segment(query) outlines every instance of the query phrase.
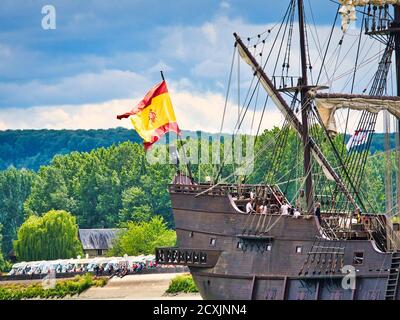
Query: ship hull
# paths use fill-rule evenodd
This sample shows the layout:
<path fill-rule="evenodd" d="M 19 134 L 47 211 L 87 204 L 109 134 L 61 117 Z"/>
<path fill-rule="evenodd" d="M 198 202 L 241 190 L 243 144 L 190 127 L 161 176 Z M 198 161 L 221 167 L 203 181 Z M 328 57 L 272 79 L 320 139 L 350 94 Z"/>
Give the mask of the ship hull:
<path fill-rule="evenodd" d="M 210 264 L 197 265 L 192 263 L 182 263 L 188 266 L 203 299 L 212 300 L 245 300 L 249 299 L 266 300 L 382 300 L 387 299 L 389 293 L 393 293 L 392 298 L 398 301 L 397 281 L 394 294 L 388 286 L 393 258 L 391 253 L 381 252 L 371 240 L 345 241 L 322 239 L 317 218 L 313 216 L 295 219 L 291 216 L 273 215 L 245 214 L 238 209 L 230 196 L 226 194 L 206 194 L 198 195 L 182 192 L 171 192 L 171 198 L 177 235 L 177 248 L 201 252 L 218 253 L 218 257 Z M 252 229 L 263 227 L 264 236 L 259 238 L 250 236 Z M 321 246 L 320 254 L 314 249 Z"/>

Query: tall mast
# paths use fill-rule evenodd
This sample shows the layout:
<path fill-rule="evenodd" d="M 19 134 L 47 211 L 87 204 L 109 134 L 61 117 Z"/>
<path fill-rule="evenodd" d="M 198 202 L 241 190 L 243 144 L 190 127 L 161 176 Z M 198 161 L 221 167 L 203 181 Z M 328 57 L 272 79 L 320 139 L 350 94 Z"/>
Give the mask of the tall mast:
<path fill-rule="evenodd" d="M 304 149 L 304 163 L 305 185 L 305 195 L 306 197 L 308 214 L 312 214 L 314 211 L 314 206 L 313 185 L 311 167 L 311 147 L 309 141 L 308 116 L 311 104 L 307 96 L 308 87 L 307 68 L 306 42 L 305 37 L 304 9 L 303 4 L 303 0 L 298 0 L 299 29 L 300 35 L 301 62 L 302 76 L 300 85 L 301 87 L 301 97 L 302 119 L 302 131 L 303 135 L 302 137 Z"/>
<path fill-rule="evenodd" d="M 396 71 L 397 91 L 397 95 L 400 96 L 400 31 L 395 31 L 395 51 Z M 396 154 L 397 170 L 397 208 L 398 216 L 400 216 L 400 150 L 396 149 L 395 154 Z M 400 26 L 400 6 L 396 5 L 394 7 L 395 12 L 394 17 L 394 26 L 393 26 L 395 30 Z M 400 137 L 400 119 L 397 119 L 396 146 L 399 147 Z"/>

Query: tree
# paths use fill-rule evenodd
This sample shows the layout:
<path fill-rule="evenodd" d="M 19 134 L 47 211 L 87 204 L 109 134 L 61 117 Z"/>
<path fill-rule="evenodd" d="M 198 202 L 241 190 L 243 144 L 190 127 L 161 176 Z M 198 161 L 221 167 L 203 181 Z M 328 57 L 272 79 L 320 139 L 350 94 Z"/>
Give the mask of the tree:
<path fill-rule="evenodd" d="M 81 244 L 78 238 L 78 227 L 76 223 L 76 218 L 66 211 L 60 211 L 52 210 L 40 217 L 32 215 L 23 223 L 18 231 L 18 237 L 14 244 L 14 249 L 18 260 L 22 261 L 45 260 L 64 259 L 76 257 L 78 254 L 82 254 L 82 249 Z"/>
<path fill-rule="evenodd" d="M 147 203 L 149 198 L 146 194 L 144 190 L 138 187 L 131 187 L 131 188 L 124 190 L 122 194 L 122 205 L 123 207 L 120 211 L 120 215 L 121 221 L 129 221 L 129 220 L 134 222 L 147 221 L 151 218 L 152 213 L 152 209 Z"/>
<path fill-rule="evenodd" d="M 3 226 L 3 233 L 2 250 L 5 257 L 8 254 L 12 248 L 12 243 L 16 238 L 17 231 L 24 220 L 24 210 L 23 205 L 30 193 L 32 185 L 37 177 L 34 172 L 27 170 L 18 170 L 14 168 L 9 169 L 4 171 L 0 171 L 0 222 Z"/>
<path fill-rule="evenodd" d="M 39 215 L 50 210 L 65 210 L 76 216 L 79 226 L 87 228 L 114 227 L 124 221 L 138 221 L 142 219 L 147 220 L 153 215 L 162 215 L 168 223 L 172 226 L 172 213 L 167 186 L 172 181 L 173 169 L 171 165 L 149 164 L 142 145 L 127 142 L 119 145 L 114 145 L 108 148 L 100 148 L 87 153 L 74 152 L 68 155 L 54 157 L 50 165 L 41 167 L 39 171 L 31 192 L 24 205 L 26 215 Z M 128 199 L 132 192 L 145 196 L 141 198 Z"/>
<path fill-rule="evenodd" d="M 116 240 L 113 248 L 110 252 L 110 255 L 119 255 L 121 256 L 125 254 L 136 256 L 142 254 L 153 254 L 156 247 L 169 246 L 175 245 L 176 241 L 176 235 L 175 231 L 168 229 L 166 224 L 163 218 L 159 216 L 155 216 L 149 222 L 129 222 L 125 224 L 126 229 L 119 234 Z"/>
<path fill-rule="evenodd" d="M 2 236 L 1 234 L 2 226 L 0 223 L 0 272 L 1 272 L 5 269 L 6 265 L 6 261 L 4 259 L 1 249 L 1 244 Z"/>

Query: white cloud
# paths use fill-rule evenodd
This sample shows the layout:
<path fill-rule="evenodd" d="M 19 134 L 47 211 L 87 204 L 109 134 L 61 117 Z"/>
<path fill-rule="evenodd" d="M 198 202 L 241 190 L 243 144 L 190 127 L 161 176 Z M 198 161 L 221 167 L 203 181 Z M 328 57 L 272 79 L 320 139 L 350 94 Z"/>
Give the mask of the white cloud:
<path fill-rule="evenodd" d="M 230 3 L 227 1 L 221 1 L 220 6 L 221 9 L 230 9 Z"/>
<path fill-rule="evenodd" d="M 201 28 L 203 33 L 211 45 L 216 46 L 217 44 L 218 36 L 217 31 L 214 24 L 210 23 L 205 23 Z"/>
<path fill-rule="evenodd" d="M 0 109 L 0 129 L 9 128 L 86 128 L 106 128 L 120 126 L 130 127 L 129 121 L 118 121 L 114 119 L 116 114 L 130 109 L 154 83 L 150 78 L 161 69 L 170 73 L 172 79 L 169 83 L 178 119 L 182 128 L 215 132 L 219 130 L 225 97 L 226 85 L 234 43 L 232 34 L 235 30 L 245 39 L 249 36 L 258 34 L 272 27 L 273 23 L 261 25 L 247 23 L 240 19 L 230 19 L 224 16 L 220 16 L 198 26 L 177 26 L 160 28 L 152 40 L 155 47 L 150 52 L 118 52 L 111 56 L 84 56 L 84 62 L 103 71 L 80 73 L 51 82 L 38 80 L 26 83 L 0 83 L 1 105 L 15 106 L 14 102 L 41 106 L 22 109 Z M 354 59 L 356 33 L 346 36 L 341 49 L 341 56 L 337 57 L 337 44 L 343 33 L 337 27 L 333 36 L 331 52 L 327 54 L 327 67 L 330 74 L 335 71 L 336 78 L 353 67 Z M 280 123 L 282 118 L 276 107 L 269 107 L 262 128 L 270 128 Z M 379 50 L 379 46 L 373 46 L 371 40 L 366 40 L 363 44 L 364 52 L 360 55 L 360 64 Z M 292 45 L 292 74 L 298 74 L 299 57 L 298 40 L 295 36 Z M 237 116 L 235 105 L 229 104 L 225 128 L 231 132 Z M 362 88 L 371 79 L 364 74 L 375 71 L 370 65 L 363 68 L 357 79 L 357 89 Z M 248 80 L 252 74 L 250 68 L 243 64 L 242 69 L 242 99 L 248 88 Z M 314 48 L 309 52 L 314 65 L 315 77 L 319 68 L 321 52 Z M 331 27 L 318 25 L 318 38 L 323 44 L 328 37 Z M 341 92 L 351 73 L 333 83 L 332 92 Z M 125 65 L 138 60 L 141 67 L 124 69 L 121 64 Z M 317 35 L 311 26 L 308 35 L 312 45 Z M 270 48 L 274 38 L 272 34 L 267 40 L 264 48 Z M 0 56 L 7 53 L 7 48 L 0 46 Z M 273 63 L 267 67 L 268 75 L 272 73 Z M 275 62 L 278 52 L 269 60 Z M 75 68 L 79 65 L 66 65 L 66 68 Z M 323 71 L 322 80 L 327 80 Z M 257 111 L 256 120 L 261 115 Z M 351 125 L 355 123 L 352 116 Z"/>
<path fill-rule="evenodd" d="M 11 106 L 27 103 L 32 103 L 32 101 L 46 102 L 47 105 L 73 103 L 75 104 L 84 101 L 106 101 L 116 97 L 126 98 L 144 91 L 151 86 L 151 82 L 145 77 L 139 74 L 130 71 L 114 70 L 104 70 L 99 73 L 85 73 L 70 77 L 63 78 L 53 83 L 36 81 L 21 84 L 17 83 L 0 83 L 0 94 L 3 98 L 2 105 L 6 105 L 7 103 Z M 7 97 L 11 100 L 7 101 Z"/>
<path fill-rule="evenodd" d="M 14 108 L 6 109 L 0 109 L 0 129 L 91 129 L 102 129 L 120 127 L 132 128 L 129 120 L 117 120 L 116 115 L 130 110 L 143 96 L 133 99 L 121 99 L 95 104 L 71 105 L 60 105 L 19 109 Z M 179 125 L 182 129 L 191 130 L 201 130 L 214 133 L 219 132 L 224 104 L 224 98 L 221 94 L 209 92 L 203 93 L 199 92 L 181 91 L 176 91 L 173 84 L 170 89 L 171 96 Z M 264 128 L 271 128 L 281 120 L 281 116 L 278 111 L 269 109 L 265 117 Z M 224 132 L 231 132 L 237 117 L 237 113 L 233 112 L 228 112 L 225 121 Z M 229 105 L 229 110 L 235 110 L 235 106 Z"/>

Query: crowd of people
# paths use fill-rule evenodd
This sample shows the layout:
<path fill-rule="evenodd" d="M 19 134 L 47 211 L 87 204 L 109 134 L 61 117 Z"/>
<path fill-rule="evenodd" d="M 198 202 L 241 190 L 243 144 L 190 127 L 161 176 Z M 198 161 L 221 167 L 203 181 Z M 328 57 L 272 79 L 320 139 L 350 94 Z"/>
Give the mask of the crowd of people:
<path fill-rule="evenodd" d="M 48 274 L 53 271 L 57 274 L 70 273 L 85 273 L 89 272 L 94 274 L 97 276 L 115 276 L 122 277 L 128 274 L 133 274 L 140 273 L 146 270 L 165 268 L 169 266 L 162 266 L 157 264 L 154 254 L 150 256 L 128 257 L 123 257 L 80 259 L 56 260 L 52 261 L 41 261 L 21 262 L 14 264 L 7 276 L 13 276 L 26 275 L 30 276 Z"/>
<path fill-rule="evenodd" d="M 277 203 L 271 204 L 267 204 L 266 201 L 256 201 L 254 192 L 252 190 L 250 193 L 250 199 L 246 206 L 246 213 L 249 214 L 253 213 L 262 214 L 276 213 L 278 212 L 282 215 L 292 216 L 295 218 L 299 218 L 302 214 L 307 213 L 308 209 L 304 190 L 301 189 L 298 197 L 294 206 L 291 205 L 285 198 L 283 194 L 279 191 L 274 194 L 275 199 Z M 320 203 L 317 202 L 315 205 L 314 215 L 318 218 L 319 222 L 321 222 L 321 214 Z"/>

